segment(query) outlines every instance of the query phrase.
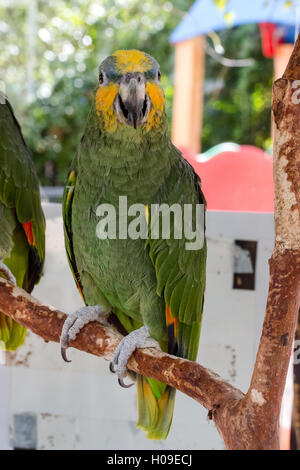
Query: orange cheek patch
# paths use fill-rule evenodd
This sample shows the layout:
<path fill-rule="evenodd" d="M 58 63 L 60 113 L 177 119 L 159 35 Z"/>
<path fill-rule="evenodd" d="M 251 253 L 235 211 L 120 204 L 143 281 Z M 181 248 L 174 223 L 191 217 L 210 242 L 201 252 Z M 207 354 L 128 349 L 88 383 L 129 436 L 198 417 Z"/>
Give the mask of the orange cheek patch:
<path fill-rule="evenodd" d="M 165 103 L 165 99 L 164 94 L 162 88 L 154 83 L 148 82 L 146 86 L 146 93 L 148 94 L 152 104 L 152 107 L 148 116 L 146 127 L 147 131 L 151 129 L 154 126 L 158 126 L 160 122 L 161 117 L 164 111 Z"/>
<path fill-rule="evenodd" d="M 102 116 L 105 128 L 108 132 L 112 132 L 116 130 L 117 126 L 117 116 L 113 105 L 114 101 L 119 89 L 118 85 L 114 84 L 111 84 L 104 87 L 99 87 L 96 94 L 96 108 L 98 116 Z"/>

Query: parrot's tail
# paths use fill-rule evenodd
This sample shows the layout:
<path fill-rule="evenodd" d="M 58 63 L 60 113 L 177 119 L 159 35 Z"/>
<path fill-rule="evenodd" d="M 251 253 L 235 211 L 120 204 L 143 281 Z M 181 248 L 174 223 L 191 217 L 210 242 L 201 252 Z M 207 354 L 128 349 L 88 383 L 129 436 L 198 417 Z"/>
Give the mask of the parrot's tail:
<path fill-rule="evenodd" d="M 159 440 L 166 439 L 172 422 L 176 390 L 160 382 L 138 375 L 137 380 L 138 419 L 137 427 L 145 431 L 148 438 L 154 440 Z"/>
<path fill-rule="evenodd" d="M 0 350 L 4 350 L 11 351 L 15 350 L 24 343 L 27 329 L 9 317 L 0 312 Z"/>

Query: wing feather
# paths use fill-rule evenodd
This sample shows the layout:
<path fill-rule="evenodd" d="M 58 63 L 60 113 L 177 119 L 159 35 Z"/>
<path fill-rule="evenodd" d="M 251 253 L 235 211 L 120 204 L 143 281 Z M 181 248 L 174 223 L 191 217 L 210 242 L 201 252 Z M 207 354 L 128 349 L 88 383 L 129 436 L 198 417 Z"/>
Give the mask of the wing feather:
<path fill-rule="evenodd" d="M 155 267 L 157 282 L 157 293 L 165 298 L 166 326 L 168 333 L 169 352 L 194 360 L 197 354 L 203 306 L 205 284 L 206 256 L 206 243 L 198 250 L 186 250 L 185 243 L 189 240 L 183 239 L 174 239 L 174 223 L 171 218 L 171 239 L 152 239 L 150 235 L 145 245 L 149 247 L 149 255 Z M 182 158 L 171 173 L 161 193 L 168 196 L 173 203 L 177 201 L 182 204 L 189 203 L 206 205 L 200 186 L 200 180 L 190 165 Z M 151 228 L 151 213 L 147 220 Z M 167 202 L 163 199 L 160 203 Z"/>
<path fill-rule="evenodd" d="M 76 185 L 76 174 L 75 170 L 71 170 L 68 177 L 67 183 L 65 187 L 63 198 L 63 215 L 65 247 L 70 268 L 76 283 L 76 285 L 84 301 L 83 288 L 81 282 L 76 263 L 74 251 L 73 247 L 72 232 L 72 206 Z"/>

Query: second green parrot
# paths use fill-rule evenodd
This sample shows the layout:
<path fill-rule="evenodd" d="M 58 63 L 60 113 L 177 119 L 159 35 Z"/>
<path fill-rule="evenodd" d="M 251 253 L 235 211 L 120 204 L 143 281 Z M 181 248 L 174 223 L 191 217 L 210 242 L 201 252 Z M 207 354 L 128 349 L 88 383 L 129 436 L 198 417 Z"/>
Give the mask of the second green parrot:
<path fill-rule="evenodd" d="M 45 257 L 45 219 L 41 206 L 39 184 L 34 166 L 32 161 L 30 152 L 23 137 L 20 126 L 15 117 L 12 107 L 4 95 L 0 92 L 0 223 L 1 227 L 0 234 L 0 274 L 30 293 L 34 286 L 40 279 Z M 26 334 L 26 328 L 0 312 L 0 348 L 7 350 L 14 350 L 23 344 Z"/>

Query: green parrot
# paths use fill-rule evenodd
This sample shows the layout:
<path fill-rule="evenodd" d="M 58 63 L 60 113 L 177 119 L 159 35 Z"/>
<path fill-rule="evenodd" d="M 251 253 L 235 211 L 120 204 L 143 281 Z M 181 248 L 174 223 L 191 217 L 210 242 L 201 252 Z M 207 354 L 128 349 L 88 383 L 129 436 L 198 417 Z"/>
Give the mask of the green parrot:
<path fill-rule="evenodd" d="M 162 219 L 162 213 L 156 209 L 162 205 L 178 205 L 181 211 L 187 204 L 194 209 L 198 206 L 205 208 L 205 201 L 201 190 L 199 178 L 171 141 L 168 132 L 164 94 L 160 84 L 161 75 L 157 61 L 148 54 L 135 50 L 119 50 L 104 60 L 99 67 L 99 82 L 81 142 L 71 167 L 63 198 L 63 212 L 66 253 L 77 285 L 86 305 L 68 317 L 63 326 L 61 337 L 62 356 L 67 362 L 66 349 L 87 322 L 100 320 L 102 315 L 109 315 L 125 336 L 116 350 L 110 364 L 111 372 L 117 372 L 120 385 L 128 387 L 123 380 L 127 373 L 126 365 L 131 354 L 138 347 L 158 346 L 165 351 L 190 360 L 196 360 L 199 340 L 205 287 L 206 245 L 204 235 L 204 215 L 202 224 L 203 242 L 195 249 L 187 249 L 186 244 L 191 237 L 177 237 L 175 219 L 170 213 L 170 228 L 168 237 L 155 229 Z M 137 375 L 138 418 L 137 427 L 143 429 L 149 439 L 166 439 L 172 420 L 176 390 L 155 380 Z M 124 211 L 119 202 L 126 200 L 128 209 L 128 230 L 136 224 L 141 236 L 123 236 Z M 99 219 L 103 208 L 117 217 L 117 226 L 103 232 L 105 218 Z M 137 223 L 132 210 L 134 203 L 144 208 Z M 196 223 L 196 216 L 193 210 L 192 223 Z"/>
<path fill-rule="evenodd" d="M 45 219 L 41 206 L 39 184 L 29 149 L 26 145 L 19 124 L 14 115 L 12 107 L 4 95 L 0 92 L 0 223 L 1 227 L 0 236 L 0 274 L 30 293 L 35 285 L 39 280 L 41 275 L 45 256 Z M 0 348 L 7 350 L 14 350 L 23 344 L 26 334 L 26 328 L 0 312 Z"/>

